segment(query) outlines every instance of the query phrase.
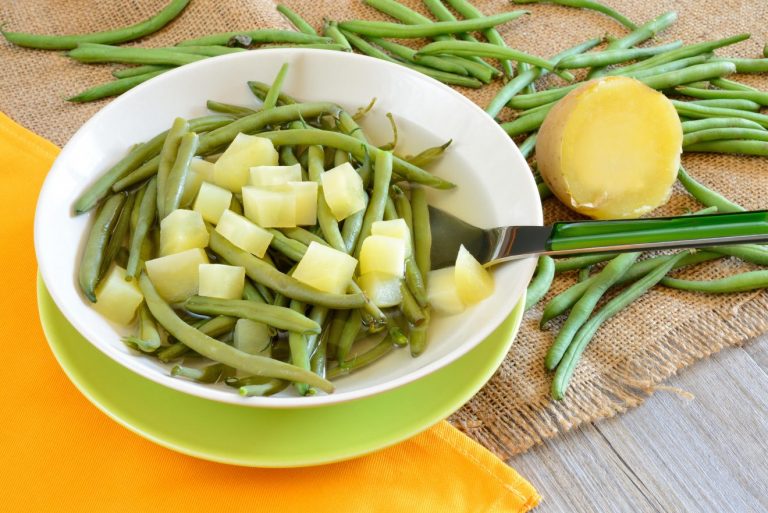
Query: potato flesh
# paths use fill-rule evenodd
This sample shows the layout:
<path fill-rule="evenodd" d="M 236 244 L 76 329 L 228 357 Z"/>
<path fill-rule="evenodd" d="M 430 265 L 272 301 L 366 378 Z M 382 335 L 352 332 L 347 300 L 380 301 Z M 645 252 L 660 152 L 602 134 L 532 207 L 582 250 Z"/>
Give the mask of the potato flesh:
<path fill-rule="evenodd" d="M 184 209 L 192 204 L 198 193 L 203 181 L 213 183 L 214 179 L 213 172 L 214 168 L 214 164 L 200 158 L 193 158 L 191 162 L 187 179 L 185 183 L 182 198 L 180 204 Z"/>
<path fill-rule="evenodd" d="M 235 325 L 233 344 L 235 348 L 250 354 L 254 354 L 267 357 L 271 357 L 271 330 L 266 324 L 254 321 L 250 319 L 238 319 Z"/>
<path fill-rule="evenodd" d="M 360 252 L 360 273 L 363 275 L 374 272 L 400 278 L 404 275 L 405 249 L 405 244 L 403 240 L 399 238 L 377 235 L 370 235 L 363 240 Z"/>
<path fill-rule="evenodd" d="M 456 286 L 454 266 L 442 269 L 430 271 L 427 278 L 427 291 L 428 301 L 435 313 L 445 315 L 454 315 L 465 311 L 465 306 L 460 297 Z"/>
<path fill-rule="evenodd" d="M 163 219 L 160 224 L 160 255 L 164 256 L 188 250 L 194 248 L 205 248 L 208 244 L 210 238 L 201 214 L 197 211 L 182 209 L 176 209 Z"/>
<path fill-rule="evenodd" d="M 250 177 L 249 184 L 253 186 L 264 187 L 268 187 L 278 185 L 284 185 L 290 182 L 301 181 L 301 166 L 298 164 L 290 166 L 258 166 L 250 168 Z"/>
<path fill-rule="evenodd" d="M 455 268 L 455 279 L 457 291 L 460 298 L 465 305 L 470 305 L 475 304 L 490 296 L 494 290 L 494 282 L 492 276 L 466 249 L 462 244 L 457 256 Z"/>
<path fill-rule="evenodd" d="M 251 186 L 242 187 L 243 204 L 245 216 L 255 223 L 264 228 L 293 227 L 297 226 L 296 219 L 296 195 L 289 186 L 280 186 L 267 189 Z"/>
<path fill-rule="evenodd" d="M 347 217 L 365 208 L 366 204 L 366 198 L 362 180 L 350 163 L 344 163 L 321 174 L 321 182 L 324 199 L 337 221 L 341 221 Z"/>
<path fill-rule="evenodd" d="M 246 218 L 235 213 L 230 210 L 226 210 L 222 215 L 215 229 L 219 233 L 236 246 L 260 258 L 263 257 L 271 242 L 273 235 L 267 231 Z"/>
<path fill-rule="evenodd" d="M 221 216 L 229 207 L 233 196 L 231 191 L 217 186 L 207 182 L 202 182 L 194 204 L 193 210 L 199 212 L 204 220 L 210 223 L 214 224 L 218 223 Z"/>
<path fill-rule="evenodd" d="M 243 294 L 245 274 L 245 268 L 238 266 L 234 266 L 219 264 L 199 264 L 199 284 L 198 295 L 226 299 L 240 299 Z"/>
<path fill-rule="evenodd" d="M 311 226 L 316 224 L 317 220 L 317 211 L 318 183 L 311 181 L 296 181 L 287 183 L 295 196 L 295 206 L 296 210 L 295 217 L 295 221 L 297 226 L 307 225 Z"/>
<path fill-rule="evenodd" d="M 391 276 L 383 273 L 372 272 L 359 276 L 358 283 L 365 294 L 376 306 L 383 308 L 395 306 L 402 302 L 401 282 L 401 278 Z"/>
<path fill-rule="evenodd" d="M 412 249 L 410 229 L 404 219 L 399 218 L 390 220 L 373 222 L 371 226 L 371 234 L 393 237 L 403 240 L 405 247 L 405 258 L 411 257 Z"/>
<path fill-rule="evenodd" d="M 251 167 L 267 165 L 273 166 L 278 164 L 278 153 L 269 139 L 239 133 L 214 164 L 214 183 L 233 192 L 240 192 L 241 188 L 249 182 L 249 171 Z"/>
<path fill-rule="evenodd" d="M 173 303 L 183 301 L 189 297 L 198 293 L 199 281 L 199 265 L 209 263 L 206 253 L 203 249 L 195 248 L 182 252 L 149 260 L 145 264 L 148 276 L 160 295 L 168 302 Z"/>
<path fill-rule="evenodd" d="M 357 265 L 357 259 L 340 251 L 313 241 L 308 247 L 307 251 L 297 265 L 292 276 L 299 281 L 322 291 L 333 293 L 343 293 L 349 284 Z"/>
<path fill-rule="evenodd" d="M 665 96 L 636 80 L 624 77 L 605 77 L 585 84 L 570 93 L 550 111 L 538 135 L 536 153 L 539 171 L 554 194 L 568 207 L 580 213 L 599 219 L 638 217 L 667 202 L 679 168 L 682 139 L 682 129 L 675 109 Z"/>
<path fill-rule="evenodd" d="M 136 280 L 126 281 L 126 270 L 120 266 L 114 265 L 102 281 L 95 291 L 97 301 L 93 305 L 94 309 L 108 319 L 118 324 L 127 325 L 134 319 L 137 309 L 143 300 L 143 295 L 139 289 Z"/>

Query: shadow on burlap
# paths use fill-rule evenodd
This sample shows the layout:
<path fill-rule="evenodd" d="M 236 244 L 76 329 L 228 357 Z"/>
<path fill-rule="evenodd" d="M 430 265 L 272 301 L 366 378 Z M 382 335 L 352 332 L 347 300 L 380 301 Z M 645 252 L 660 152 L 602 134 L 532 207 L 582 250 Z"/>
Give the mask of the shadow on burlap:
<path fill-rule="evenodd" d="M 556 322 L 546 332 L 538 329 L 541 306 L 526 313 L 517 340 L 498 372 L 484 389 L 449 420 L 502 457 L 508 457 L 578 424 L 610 416 L 641 403 L 656 385 L 684 367 L 727 346 L 740 344 L 768 330 L 768 293 L 760 292 L 713 296 L 656 288 L 607 323 L 589 345 L 574 375 L 567 398 L 559 403 L 548 399 L 550 376 L 543 368 L 543 357 L 559 326 Z M 80 105 L 67 103 L 63 99 L 109 79 L 113 65 L 80 65 L 58 53 L 16 49 L 3 42 L 0 46 L 4 72 L 0 80 L 0 109 L 23 125 L 62 146 L 80 126 L 109 100 Z M 735 0 L 702 3 L 695 0 L 616 0 L 608 3 L 640 24 L 672 8 L 680 13 L 680 21 L 656 39 L 659 43 L 679 39 L 691 43 L 747 31 L 756 38 L 718 53 L 742 57 L 758 57 L 765 34 L 763 21 L 768 18 L 768 4 Z M 0 18 L 8 29 L 46 33 L 88 32 L 134 23 L 158 11 L 167 0 L 95 1 L 10 0 L 0 5 Z M 533 13 L 500 28 L 509 45 L 542 56 L 550 56 L 585 39 L 605 34 L 622 35 L 626 30 L 600 14 L 549 5 L 524 6 Z M 187 10 L 172 24 L 139 44 L 160 47 L 214 31 L 267 27 L 288 27 L 269 0 L 193 0 Z M 768 161 L 763 158 L 708 155 L 688 155 L 683 160 L 691 175 L 749 209 L 767 208 Z M 356 1 L 285 1 L 319 28 L 323 19 L 387 18 Z M 752 266 L 728 259 L 678 272 L 682 276 L 707 279 L 748 269 Z M 657 215 L 674 215 L 700 207 L 678 187 L 669 203 L 657 211 Z M 546 221 L 571 218 L 573 214 L 551 198 L 544 203 Z M 460 90 L 483 107 L 500 86 L 495 84 L 478 91 Z M 486 14 L 511 9 L 506 1 L 475 1 Z M 559 276 L 544 302 L 573 283 L 575 276 Z M 740 77 L 748 83 L 766 88 L 768 79 Z M 419 2 L 410 0 L 403 2 L 426 14 Z"/>

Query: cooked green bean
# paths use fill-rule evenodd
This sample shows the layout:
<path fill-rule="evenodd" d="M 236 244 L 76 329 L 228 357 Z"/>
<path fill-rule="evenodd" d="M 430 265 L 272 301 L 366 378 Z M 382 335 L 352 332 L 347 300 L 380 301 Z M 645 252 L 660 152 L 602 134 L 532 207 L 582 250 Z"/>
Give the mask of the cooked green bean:
<path fill-rule="evenodd" d="M 425 349 L 428 341 L 427 332 L 430 320 L 430 315 L 428 309 L 425 309 L 424 312 L 426 316 L 423 322 L 419 326 L 415 326 L 410 329 L 410 333 L 409 344 L 411 356 L 416 357 L 423 353 Z"/>
<path fill-rule="evenodd" d="M 244 282 L 244 287 L 243 294 L 242 298 L 247 300 L 254 301 L 262 303 L 271 303 L 275 300 L 271 296 L 268 302 L 261 293 L 247 278 Z"/>
<path fill-rule="evenodd" d="M 740 99 L 753 101 L 763 106 L 768 106 L 768 92 L 727 90 L 717 89 L 707 89 L 685 86 L 680 86 L 675 89 L 675 92 L 691 97 L 703 99 Z"/>
<path fill-rule="evenodd" d="M 199 138 L 197 134 L 193 132 L 188 132 L 182 136 L 175 161 L 167 176 L 165 188 L 165 199 L 163 203 L 163 207 L 164 211 L 161 215 L 161 219 L 180 207 L 181 201 L 186 183 L 189 175 L 189 169 L 190 163 L 196 152 Z"/>
<path fill-rule="evenodd" d="M 173 377 L 182 377 L 200 383 L 214 383 L 218 381 L 227 370 L 227 367 L 220 363 L 215 363 L 202 368 L 196 368 L 179 365 L 175 365 L 171 370 L 170 375 Z"/>
<path fill-rule="evenodd" d="M 559 87 L 537 92 L 532 94 L 524 94 L 511 97 L 506 103 L 507 106 L 516 109 L 531 109 L 557 101 L 573 90 L 583 84 L 571 84 L 571 85 Z M 511 83 L 519 77 L 517 77 L 509 82 Z"/>
<path fill-rule="evenodd" d="M 202 321 L 200 324 L 195 326 L 201 332 L 211 337 L 217 337 L 223 335 L 232 331 L 236 322 L 235 318 L 224 316 L 219 316 Z M 164 363 L 168 363 L 173 360 L 182 356 L 191 350 L 181 342 L 177 342 L 161 349 L 154 355 Z"/>
<path fill-rule="evenodd" d="M 538 258 L 536 269 L 536 274 L 529 284 L 527 290 L 526 295 L 525 310 L 528 310 L 541 300 L 548 291 L 555 276 L 555 267 L 554 260 L 547 255 L 543 255 Z"/>
<path fill-rule="evenodd" d="M 142 65 L 140 66 L 136 66 L 118 69 L 112 71 L 112 75 L 117 79 L 133 77 L 159 71 L 166 71 L 173 68 L 171 66 L 155 65 Z"/>
<path fill-rule="evenodd" d="M 239 118 L 253 114 L 257 112 L 256 110 L 246 107 L 225 103 L 215 101 L 211 100 L 207 100 L 206 105 L 207 108 L 212 111 L 225 114 L 229 114 L 237 118 Z"/>
<path fill-rule="evenodd" d="M 263 383 L 244 385 L 240 386 L 238 392 L 242 397 L 265 396 L 271 396 L 285 389 L 289 382 L 281 379 L 273 378 Z"/>
<path fill-rule="evenodd" d="M 359 237 L 354 253 L 355 258 L 359 258 L 361 248 L 364 240 L 370 234 L 371 228 L 374 222 L 383 220 L 384 214 L 384 209 L 388 198 L 388 194 L 393 168 L 393 153 L 377 149 L 373 149 L 371 154 L 375 155 L 375 165 L 373 182 L 373 187 L 363 220 Z"/>
<path fill-rule="evenodd" d="M 397 211 L 393 201 L 391 197 L 387 197 L 385 203 L 383 218 L 383 220 L 391 220 L 398 219 Z"/>
<path fill-rule="evenodd" d="M 245 300 L 237 299 L 227 299 L 199 296 L 193 296 L 184 301 L 184 308 L 194 313 L 206 315 L 223 315 L 248 319 L 266 324 L 282 330 L 293 331 L 301 333 L 320 333 L 320 327 L 316 322 L 297 312 L 292 309 Z"/>
<path fill-rule="evenodd" d="M 310 354 L 307 335 L 298 331 L 290 330 L 288 333 L 288 341 L 290 349 L 291 363 L 296 366 L 311 372 L 310 365 Z M 296 300 L 291 300 L 289 308 L 303 316 L 306 305 Z M 296 390 L 302 396 L 310 394 L 311 390 L 306 383 L 293 382 Z"/>
<path fill-rule="evenodd" d="M 452 140 L 448 140 L 447 142 L 435 147 L 428 148 L 415 155 L 404 157 L 404 160 L 418 167 L 424 167 L 428 165 L 443 154 L 448 147 L 452 144 Z"/>
<path fill-rule="evenodd" d="M 411 256 L 406 259 L 405 266 L 405 282 L 419 306 L 426 307 L 428 301 L 427 298 L 426 287 L 423 276 L 414 258 Z"/>
<path fill-rule="evenodd" d="M 162 339 L 154 319 L 148 309 L 145 303 L 141 303 L 139 310 L 139 330 L 138 335 L 142 342 L 142 346 L 141 349 L 148 352 L 152 352 L 160 347 L 162 343 Z"/>
<path fill-rule="evenodd" d="M 713 246 L 706 249 L 708 250 L 723 255 L 732 256 L 740 259 L 744 261 L 760 265 L 768 265 L 768 249 L 766 246 L 754 244 L 738 244 L 740 245 L 724 246 Z"/>
<path fill-rule="evenodd" d="M 732 202 L 718 193 L 708 188 L 691 177 L 681 165 L 678 171 L 678 179 L 686 190 L 701 203 L 707 207 L 715 207 L 718 212 L 738 212 L 747 210 L 739 205 Z"/>
<path fill-rule="evenodd" d="M 612 18 L 630 30 L 634 30 L 638 28 L 636 24 L 623 15 L 611 8 L 600 3 L 589 0 L 511 0 L 514 4 L 548 3 L 565 6 L 592 10 L 603 14 Z"/>
<path fill-rule="evenodd" d="M 334 379 L 351 373 L 373 363 L 391 352 L 395 346 L 390 336 L 386 335 L 382 340 L 373 347 L 364 353 L 358 354 L 347 360 L 335 367 L 328 369 L 327 374 L 328 379 Z"/>
<path fill-rule="evenodd" d="M 316 49 L 336 51 L 349 51 L 345 45 L 334 43 L 317 43 L 313 44 L 269 44 L 260 46 L 259 49 L 278 48 L 291 48 L 312 49 Z"/>
<path fill-rule="evenodd" d="M 360 310 L 352 310 L 347 318 L 341 331 L 337 345 L 336 357 L 339 363 L 341 364 L 345 361 L 354 342 L 358 334 L 362 328 L 361 319 L 361 314 Z"/>
<path fill-rule="evenodd" d="M 734 118 L 719 117 L 715 118 L 707 118 L 682 122 L 683 134 L 692 133 L 698 131 L 726 128 L 743 129 L 754 129 L 766 131 L 765 127 L 753 121 L 740 118 Z"/>
<path fill-rule="evenodd" d="M 512 11 L 485 17 L 451 22 L 434 22 L 429 24 L 405 25 L 396 23 L 360 20 L 352 20 L 339 23 L 339 29 L 346 33 L 350 32 L 364 36 L 392 38 L 418 38 L 469 32 L 487 29 L 508 22 L 528 13 L 528 11 Z"/>
<path fill-rule="evenodd" d="M 425 321 L 426 316 L 424 311 L 411 292 L 411 291 L 405 282 L 401 281 L 400 287 L 402 296 L 402 300 L 400 304 L 400 310 L 404 316 L 412 326 L 419 326 Z"/>
<path fill-rule="evenodd" d="M 288 7 L 282 4 L 278 4 L 275 9 L 280 13 L 299 31 L 306 34 L 317 36 L 317 33 L 312 26 L 297 13 Z"/>
<path fill-rule="evenodd" d="M 543 200 L 553 195 L 552 191 L 549 188 L 546 183 L 542 182 L 538 183 L 537 184 L 537 188 L 539 195 L 540 199 Z"/>
<path fill-rule="evenodd" d="M 751 111 L 752 112 L 758 112 L 761 107 L 759 104 L 750 100 L 740 99 L 704 99 L 688 102 L 696 105 L 703 106 Z"/>
<path fill-rule="evenodd" d="M 274 236 L 273 237 L 270 242 L 270 247 L 282 254 L 294 262 L 298 262 L 304 255 L 307 249 L 306 245 L 298 241 L 287 236 L 279 230 L 272 228 L 268 228 L 267 231 Z"/>
<path fill-rule="evenodd" d="M 704 142 L 691 145 L 685 148 L 686 152 L 723 153 L 750 155 L 759 156 L 768 156 L 768 143 L 763 141 L 743 140 L 727 140 L 725 141 L 718 141 Z"/>
<path fill-rule="evenodd" d="M 758 270 L 756 271 L 749 271 L 730 276 L 723 278 L 711 280 L 687 280 L 668 277 L 663 278 L 660 283 L 664 286 L 681 290 L 720 294 L 721 293 L 731 293 L 749 291 L 768 287 L 768 270 Z"/>
<path fill-rule="evenodd" d="M 556 62 L 557 69 L 571 69 L 593 67 L 600 67 L 648 57 L 678 48 L 682 47 L 682 41 L 677 41 L 663 45 L 653 47 L 633 48 L 624 48 L 610 49 L 598 52 L 590 53 L 585 53 L 566 57 Z"/>
<path fill-rule="evenodd" d="M 514 136 L 519 135 L 537 130 L 541 125 L 549 112 L 556 102 L 552 102 L 552 103 L 536 108 L 536 111 L 525 115 L 525 113 L 515 120 L 510 122 L 502 123 L 501 126 L 509 136 Z"/>
<path fill-rule="evenodd" d="M 266 262 L 236 247 L 216 231 L 212 231 L 210 239 L 209 247 L 232 265 L 243 266 L 246 271 L 246 275 L 254 281 L 286 296 L 303 302 L 338 309 L 350 309 L 363 307 L 365 303 L 365 298 L 363 294 L 335 294 L 318 291 L 281 272 Z"/>
<path fill-rule="evenodd" d="M 746 91 L 759 92 L 759 90 L 755 88 L 742 83 L 722 78 L 709 80 L 712 85 L 721 89 L 728 90 Z"/>
<path fill-rule="evenodd" d="M 747 140 L 768 141 L 768 132 L 764 128 L 758 129 L 732 128 L 719 128 L 717 129 L 701 130 L 685 134 L 683 138 L 683 148 L 686 149 L 690 146 L 702 142 L 711 141 L 734 140 L 742 139 Z"/>
<path fill-rule="evenodd" d="M 416 57 L 416 50 L 381 38 L 369 37 L 368 40 L 372 43 L 395 56 L 416 65 L 421 65 L 433 68 L 437 70 L 464 76 L 468 75 L 467 70 L 462 66 L 452 61 L 433 56 L 428 56 Z"/>
<path fill-rule="evenodd" d="M 158 31 L 179 15 L 189 2 L 189 0 L 171 0 L 167 6 L 153 16 L 139 23 L 126 27 L 106 31 L 77 35 L 42 35 L 17 32 L 2 31 L 3 36 L 11 43 L 24 47 L 51 50 L 63 50 L 75 48 L 79 43 L 98 43 L 115 44 L 135 40 Z"/>
<path fill-rule="evenodd" d="M 530 157 L 535 148 L 537 138 L 537 134 L 533 133 L 524 140 L 518 147 L 523 157 L 526 159 Z"/>
<path fill-rule="evenodd" d="M 67 53 L 70 58 L 85 63 L 106 63 L 149 64 L 179 66 L 205 59 L 205 56 L 158 48 L 121 47 L 90 43 L 83 43 Z"/>
<path fill-rule="evenodd" d="M 625 76 L 633 76 L 651 88 L 659 90 L 669 89 L 682 84 L 700 80 L 704 80 L 729 74 L 734 72 L 733 64 L 723 62 L 719 63 L 706 63 L 692 66 L 675 71 L 648 76 L 641 76 L 630 74 Z"/>
<path fill-rule="evenodd" d="M 263 102 L 271 86 L 272 85 L 257 81 L 249 81 L 247 84 L 252 93 Z M 284 93 L 279 93 L 277 104 L 278 106 L 289 105 L 299 103 L 294 98 Z"/>
<path fill-rule="evenodd" d="M 247 51 L 246 49 L 237 47 L 232 47 L 216 45 L 208 45 L 206 46 L 187 46 L 181 47 L 177 46 L 160 48 L 160 49 L 174 52 L 199 55 L 208 57 L 212 57 Z"/>
<path fill-rule="evenodd" d="M 334 167 L 350 162 L 349 154 L 341 150 L 336 150 L 334 153 Z"/>
<path fill-rule="evenodd" d="M 328 381 L 313 373 L 289 364 L 273 359 L 261 356 L 248 354 L 238 350 L 231 346 L 212 338 L 184 322 L 160 296 L 146 274 L 142 273 L 139 279 L 139 285 L 151 312 L 160 325 L 178 340 L 201 355 L 223 364 L 253 375 L 274 377 L 287 380 L 307 383 L 329 393 L 334 390 L 334 386 Z"/>
<path fill-rule="evenodd" d="M 189 133 L 189 123 L 183 118 L 176 118 L 169 131 L 166 137 L 159 155 L 157 175 L 157 212 L 160 220 L 164 219 L 167 214 L 165 204 L 168 189 L 167 186 L 168 177 L 174 165 L 178 153 L 182 138 L 187 133 Z"/>
<path fill-rule="evenodd" d="M 579 269 L 577 280 L 580 282 L 584 281 L 590 278 L 593 267 L 594 266 L 590 265 Z"/>
<path fill-rule="evenodd" d="M 251 43 L 281 43 L 302 44 L 329 43 L 332 41 L 328 38 L 289 30 L 265 29 L 257 29 L 255 30 L 232 31 L 212 34 L 198 38 L 180 42 L 177 46 L 190 46 L 219 45 L 226 46 L 232 37 L 237 36 L 246 36 L 250 39 Z"/>
<path fill-rule="evenodd" d="M 312 242 L 316 242 L 325 245 L 330 245 L 327 241 L 321 237 L 301 227 L 293 227 L 291 228 L 281 228 L 280 230 L 284 235 L 301 243 L 307 246 Z"/>
<path fill-rule="evenodd" d="M 627 70 L 628 66 L 622 67 L 616 67 L 605 71 L 605 75 L 610 76 L 627 76 L 639 79 L 646 77 L 677 71 L 696 65 L 707 63 L 713 54 L 711 53 L 697 55 L 690 57 L 679 59 L 645 68 L 638 70 Z M 696 81 L 692 82 L 685 82 L 685 84 L 696 83 Z"/>
<path fill-rule="evenodd" d="M 123 78 L 95 86 L 81 92 L 74 96 L 67 98 L 67 101 L 80 103 L 93 101 L 121 94 L 144 82 L 165 72 L 168 69 L 164 69 L 139 75 Z"/>
<path fill-rule="evenodd" d="M 288 70 L 288 63 L 284 63 L 278 72 L 263 102 L 263 109 L 270 109 L 276 106 L 283 83 Z"/>
<path fill-rule="evenodd" d="M 768 127 L 768 116 L 763 114 L 734 109 L 716 108 L 697 105 L 690 102 L 684 102 L 676 100 L 671 100 L 679 115 L 694 118 L 725 117 L 733 117 L 751 120 L 759 124 L 764 127 Z"/>
<path fill-rule="evenodd" d="M 356 247 L 362 227 L 365 214 L 369 200 L 368 194 L 364 194 L 365 202 L 364 208 L 348 217 L 344 221 L 341 231 L 342 239 L 344 243 L 345 252 L 352 253 Z"/>
<path fill-rule="evenodd" d="M 554 399 L 562 399 L 579 358 L 589 342 L 601 325 L 608 319 L 633 302 L 661 280 L 688 252 L 684 251 L 674 255 L 668 260 L 662 263 L 616 296 L 603 306 L 593 317 L 583 324 L 574 337 L 556 369 L 551 388 L 551 394 Z"/>
<path fill-rule="evenodd" d="M 602 253 L 598 254 L 593 254 L 564 258 L 555 259 L 555 274 L 580 269 L 584 267 L 610 260 L 616 257 L 617 253 Z"/>
<path fill-rule="evenodd" d="M 81 290 L 91 302 L 96 302 L 95 289 L 103 275 L 106 249 L 110 240 L 110 236 L 118 221 L 127 197 L 127 194 L 116 194 L 107 199 L 99 211 L 93 224 L 90 229 L 78 272 L 78 279 Z"/>
<path fill-rule="evenodd" d="M 325 36 L 330 38 L 343 47 L 351 52 L 352 48 L 347 39 L 341 32 L 338 28 L 338 22 L 329 20 L 325 22 L 323 31 Z"/>
<path fill-rule="evenodd" d="M 134 207 L 134 212 L 138 212 L 137 217 L 136 225 L 133 231 L 129 245 L 129 256 L 128 263 L 126 267 L 126 279 L 131 279 L 137 276 L 140 270 L 141 264 L 141 251 L 146 239 L 147 234 L 155 219 L 156 213 L 156 202 L 157 186 L 156 179 L 152 178 L 146 185 L 145 190 L 138 208 Z"/>
<path fill-rule="evenodd" d="M 426 198 L 426 191 L 420 187 L 415 187 L 411 189 L 411 201 L 413 225 L 413 238 L 414 244 L 413 249 L 414 257 L 417 265 L 426 283 L 428 273 L 431 269 L 431 249 L 432 239 L 429 216 L 428 206 Z"/>
<path fill-rule="evenodd" d="M 324 170 L 324 152 L 322 146 L 312 145 L 307 149 L 308 155 L 308 169 L 309 179 L 317 183 L 319 188 L 318 193 L 317 220 L 324 237 L 330 246 L 340 251 L 347 252 L 347 248 L 337 222 L 330 209 L 322 192 L 322 185 L 321 176 Z"/>
<path fill-rule="evenodd" d="M 556 336 L 546 355 L 545 363 L 546 369 L 553 370 L 558 366 L 577 333 L 586 322 L 605 293 L 636 262 L 641 252 L 630 252 L 621 254 L 612 259 L 593 279 L 578 301 L 574 304 L 568 317 Z"/>
<path fill-rule="evenodd" d="M 760 73 L 768 71 L 768 59 L 758 59 L 736 58 L 727 57 L 729 58 L 718 58 L 717 61 L 729 62 L 734 64 L 736 67 L 737 73 Z"/>

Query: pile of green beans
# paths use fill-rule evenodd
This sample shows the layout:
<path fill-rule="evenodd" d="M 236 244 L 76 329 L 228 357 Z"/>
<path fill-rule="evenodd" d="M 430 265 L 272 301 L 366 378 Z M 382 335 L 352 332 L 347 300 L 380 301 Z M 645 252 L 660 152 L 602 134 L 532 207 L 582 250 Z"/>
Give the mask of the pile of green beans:
<path fill-rule="evenodd" d="M 208 106 L 230 114 L 186 120 L 178 117 L 168 130 L 137 146 L 84 191 L 73 207 L 78 214 L 94 211 L 95 219 L 89 231 L 78 271 L 78 283 L 86 298 L 95 302 L 100 281 L 115 263 L 126 268 L 126 280 L 137 280 L 146 301 L 139 308 L 138 333 L 123 340 L 129 347 L 168 364 L 195 354 L 204 358 L 204 364 L 176 364 L 170 375 L 203 383 L 222 382 L 238 388 L 241 395 L 272 395 L 292 383 L 301 396 L 334 389 L 328 378 L 346 375 L 374 362 L 398 347 L 409 347 L 412 357 L 425 352 L 430 315 L 426 287 L 431 241 L 424 187 L 444 188 L 453 186 L 416 166 L 413 161 L 429 163 L 440 156 L 450 143 L 426 149 L 408 160 L 371 144 L 353 117 L 332 103 L 303 103 L 280 90 L 288 68 L 283 65 L 272 85 L 250 84 L 261 105 L 240 106 L 208 101 Z M 332 215 L 322 194 L 318 196 L 318 223 L 314 226 L 267 230 L 274 236 L 263 259 L 238 248 L 216 230 L 210 229 L 206 250 L 211 260 L 245 268 L 246 282 L 241 300 L 193 296 L 173 306 L 162 298 L 144 269 L 144 262 L 159 256 L 159 223 L 175 209 L 191 207 L 195 191 L 188 191 L 191 159 L 197 156 L 212 159 L 241 132 L 272 139 L 282 165 L 300 165 L 306 179 L 321 183 L 321 175 L 330 166 L 348 162 L 361 174 L 368 174 L 366 207 L 340 224 Z M 322 292 L 291 277 L 292 270 L 314 241 L 359 258 L 362 241 L 369 234 L 374 221 L 403 219 L 411 232 L 412 256 L 406 260 L 401 290 L 404 299 L 398 307 L 381 310 L 365 296 L 354 277 L 346 294 Z M 269 345 L 255 353 L 230 344 L 237 318 L 266 324 L 273 333 Z M 357 342 L 370 336 L 384 337 L 369 350 Z M 242 196 L 235 192 L 230 209 L 241 211 Z M 117 185 L 131 176 L 128 186 Z"/>

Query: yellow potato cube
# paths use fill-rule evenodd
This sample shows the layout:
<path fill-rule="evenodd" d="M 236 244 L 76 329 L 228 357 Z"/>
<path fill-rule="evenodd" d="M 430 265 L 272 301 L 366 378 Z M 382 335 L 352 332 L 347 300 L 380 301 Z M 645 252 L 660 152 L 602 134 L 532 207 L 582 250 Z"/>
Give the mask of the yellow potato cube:
<path fill-rule="evenodd" d="M 403 279 L 389 275 L 376 272 L 372 272 L 359 276 L 358 283 L 365 294 L 376 306 L 383 308 L 395 306 L 402 302 L 401 283 Z"/>
<path fill-rule="evenodd" d="M 229 208 L 232 200 L 232 192 L 228 190 L 204 181 L 200 187 L 200 189 L 194 204 L 193 210 L 199 212 L 204 220 L 214 224 L 218 222 L 223 212 Z"/>
<path fill-rule="evenodd" d="M 321 177 L 321 182 L 323 195 L 334 217 L 339 221 L 365 208 L 366 199 L 362 181 L 359 175 L 349 163 L 344 163 L 323 173 Z"/>
<path fill-rule="evenodd" d="M 411 256 L 412 249 L 410 229 L 404 219 L 392 219 L 394 220 L 378 221 L 371 224 L 371 235 L 379 235 L 392 237 L 401 239 L 405 244 L 405 254 L 406 258 Z"/>
<path fill-rule="evenodd" d="M 297 265 L 292 276 L 299 281 L 322 291 L 334 293 L 343 293 L 349 284 L 357 265 L 357 259 L 343 252 L 313 241 L 308 247 L 307 251 Z"/>
<path fill-rule="evenodd" d="M 454 266 L 442 269 L 430 271 L 427 278 L 427 291 L 428 301 L 435 313 L 446 315 L 454 315 L 465 311 L 465 306 L 460 297 L 456 286 Z"/>
<path fill-rule="evenodd" d="M 199 285 L 198 294 L 202 296 L 229 299 L 240 299 L 243 294 L 245 275 L 245 268 L 238 266 L 234 266 L 219 264 L 199 264 Z"/>
<path fill-rule="evenodd" d="M 311 181 L 302 182 L 296 181 L 287 184 L 294 192 L 296 200 L 296 225 L 315 225 L 317 221 L 318 183 Z"/>
<path fill-rule="evenodd" d="M 206 253 L 203 249 L 196 248 L 146 261 L 145 265 L 148 276 L 160 295 L 167 301 L 171 303 L 181 302 L 189 297 L 198 293 L 199 281 L 199 265 L 209 263 Z"/>
<path fill-rule="evenodd" d="M 456 286 L 460 299 L 467 305 L 471 305 L 479 302 L 491 295 L 494 290 L 494 283 L 493 278 L 489 271 L 484 268 L 466 248 L 462 245 L 457 256 L 455 270 L 455 276 Z"/>
<path fill-rule="evenodd" d="M 405 250 L 405 244 L 403 239 L 379 235 L 370 235 L 363 240 L 360 253 L 360 270 L 361 276 L 372 272 L 376 272 L 396 277 L 402 277 L 404 274 Z"/>
<path fill-rule="evenodd" d="M 213 183 L 213 163 L 204 160 L 200 158 L 195 158 L 191 161 L 187 179 L 185 183 L 182 198 L 180 204 L 183 209 L 192 205 L 198 193 L 203 181 Z"/>
<path fill-rule="evenodd" d="M 284 185 L 290 182 L 298 182 L 302 181 L 301 168 L 300 164 L 296 164 L 291 166 L 256 166 L 250 168 L 250 178 L 249 185 L 261 187 L 267 187 L 279 185 Z"/>
<path fill-rule="evenodd" d="M 134 319 L 137 309 L 143 301 L 143 297 L 136 280 L 126 281 L 126 270 L 120 266 L 114 265 L 108 273 L 102 280 L 95 291 L 96 303 L 92 304 L 93 308 L 106 318 L 118 324 L 127 325 Z"/>
<path fill-rule="evenodd" d="M 233 192 L 239 192 L 242 187 L 248 183 L 250 167 L 278 164 L 278 153 L 269 139 L 239 133 L 214 164 L 214 183 Z"/>
<path fill-rule="evenodd" d="M 236 246 L 260 258 L 263 257 L 271 242 L 273 235 L 267 231 L 246 218 L 235 213 L 230 210 L 225 210 L 215 228 L 215 230 Z"/>
<path fill-rule="evenodd" d="M 248 319 L 238 319 L 235 325 L 233 343 L 234 347 L 246 353 L 269 357 L 271 356 L 271 329 L 266 324 Z"/>
<path fill-rule="evenodd" d="M 163 256 L 181 252 L 193 248 L 204 248 L 208 245 L 209 239 L 209 235 L 202 217 L 200 213 L 196 211 L 183 209 L 176 209 L 169 214 L 160 222 L 160 255 Z"/>
<path fill-rule="evenodd" d="M 264 228 L 281 227 L 296 227 L 296 196 L 292 188 L 285 186 L 278 186 L 267 189 L 251 186 L 242 187 L 243 204 L 245 216 L 255 223 Z"/>

